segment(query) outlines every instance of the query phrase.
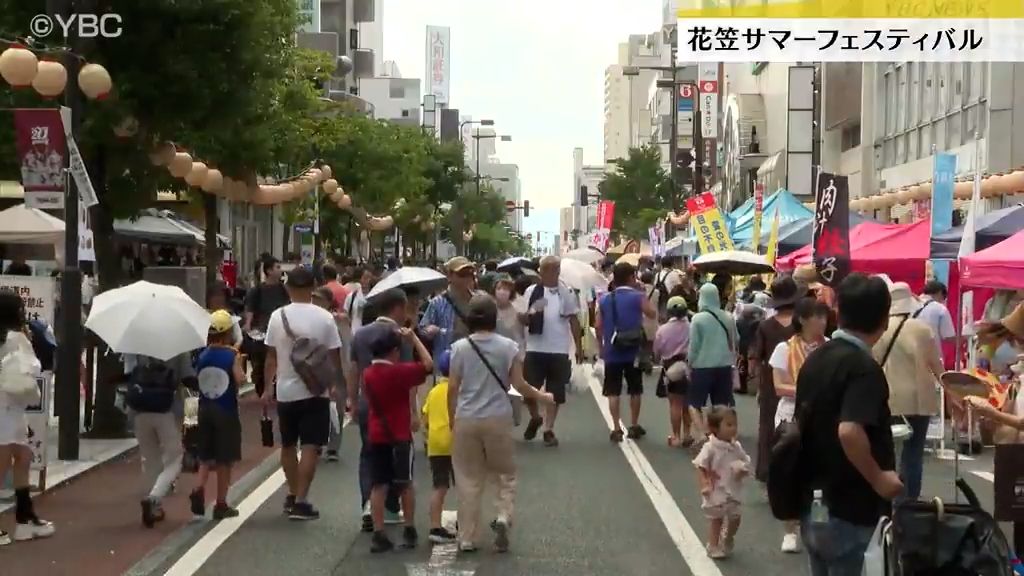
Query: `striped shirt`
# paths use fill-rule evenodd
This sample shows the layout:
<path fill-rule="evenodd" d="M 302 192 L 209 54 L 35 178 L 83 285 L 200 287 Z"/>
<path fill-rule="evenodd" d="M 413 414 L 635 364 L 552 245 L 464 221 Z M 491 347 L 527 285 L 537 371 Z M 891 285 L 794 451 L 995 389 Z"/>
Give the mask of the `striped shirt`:
<path fill-rule="evenodd" d="M 435 336 L 432 351 L 435 358 L 439 357 L 440 353 L 449 349 L 452 343 L 468 335 L 468 331 L 463 323 L 459 320 L 451 301 L 445 295 L 451 295 L 450 291 L 431 299 L 420 322 L 420 327 L 425 328 L 432 325 L 440 328 L 440 332 Z"/>

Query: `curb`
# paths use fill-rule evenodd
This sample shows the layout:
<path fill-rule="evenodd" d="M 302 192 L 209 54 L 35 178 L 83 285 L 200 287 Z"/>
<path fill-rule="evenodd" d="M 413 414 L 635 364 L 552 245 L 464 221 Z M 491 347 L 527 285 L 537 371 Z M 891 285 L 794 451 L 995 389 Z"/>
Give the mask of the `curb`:
<path fill-rule="evenodd" d="M 207 519 L 202 521 L 192 521 L 173 533 L 123 574 L 123 576 L 153 576 L 164 573 L 171 563 L 200 540 L 211 529 L 218 524 L 214 520 Z M 239 502 L 243 500 L 276 471 L 279 467 L 279 454 L 276 450 L 231 486 L 228 493 L 228 501 Z"/>

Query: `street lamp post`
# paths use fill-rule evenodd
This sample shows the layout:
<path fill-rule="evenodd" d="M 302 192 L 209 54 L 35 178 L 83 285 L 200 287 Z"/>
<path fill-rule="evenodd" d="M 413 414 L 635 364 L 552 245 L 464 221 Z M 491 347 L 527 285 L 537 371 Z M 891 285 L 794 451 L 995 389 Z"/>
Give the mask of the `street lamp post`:
<path fill-rule="evenodd" d="M 500 138 L 500 141 L 505 142 L 511 142 L 511 136 L 505 135 L 499 136 L 495 134 L 485 135 L 481 135 L 477 129 L 477 133 L 473 137 L 475 140 L 475 159 L 476 166 L 475 170 L 476 190 L 478 197 L 481 193 L 480 182 L 481 184 L 480 164 L 480 140 L 485 139 Z"/>
<path fill-rule="evenodd" d="M 456 208 L 453 212 L 451 218 L 454 229 L 458 230 L 458 233 L 453 235 L 452 241 L 456 249 L 456 253 L 461 255 L 464 251 L 464 240 L 462 231 L 464 227 L 464 215 L 461 208 Z M 463 146 L 465 145 L 463 133 L 464 126 L 469 125 L 494 126 L 494 121 L 490 119 L 482 120 L 467 120 L 460 123 L 459 130 L 459 139 Z"/>

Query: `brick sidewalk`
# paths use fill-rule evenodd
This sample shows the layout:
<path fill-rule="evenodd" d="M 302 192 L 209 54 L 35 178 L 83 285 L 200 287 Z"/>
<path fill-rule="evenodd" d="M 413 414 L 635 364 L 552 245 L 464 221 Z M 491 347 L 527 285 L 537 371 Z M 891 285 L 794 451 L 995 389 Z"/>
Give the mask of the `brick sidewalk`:
<path fill-rule="evenodd" d="M 114 576 L 122 574 L 163 542 L 163 540 L 193 519 L 188 507 L 187 495 L 194 483 L 194 474 L 182 474 L 178 481 L 176 492 L 164 500 L 167 519 L 151 530 L 142 527 L 139 502 L 141 498 L 141 467 L 137 451 L 132 452 L 98 467 L 60 487 L 37 497 L 35 501 L 38 515 L 55 523 L 57 531 L 53 538 L 0 547 L 0 574 L 42 576 Z M 249 396 L 240 400 L 243 431 L 242 460 L 235 468 L 233 476 L 236 481 L 269 456 L 274 451 L 261 445 L 259 422 L 261 407 L 257 398 Z M 10 532 L 14 521 L 12 511 L 0 515 L 0 525 Z M 208 501 L 213 499 L 213 481 L 207 487 Z"/>

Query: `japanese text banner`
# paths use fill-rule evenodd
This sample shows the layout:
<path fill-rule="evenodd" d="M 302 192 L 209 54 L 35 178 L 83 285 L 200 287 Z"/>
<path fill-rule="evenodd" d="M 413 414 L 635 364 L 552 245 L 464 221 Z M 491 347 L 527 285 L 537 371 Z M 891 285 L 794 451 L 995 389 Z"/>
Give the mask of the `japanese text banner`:
<path fill-rule="evenodd" d="M 818 274 L 827 286 L 836 286 L 849 273 L 851 268 L 849 238 L 849 190 L 848 177 L 820 172 L 815 197 L 815 208 L 812 239 L 813 261 Z"/>
<path fill-rule="evenodd" d="M 18 161 L 20 165 L 23 189 L 27 192 L 47 191 L 52 192 L 64 192 L 64 170 L 66 154 L 66 143 L 59 112 L 55 109 L 16 109 L 14 113 Z"/>
<path fill-rule="evenodd" d="M 1024 60 L 1024 44 L 1018 40 L 1024 35 L 1024 19 L 946 18 L 942 19 L 892 18 L 877 19 L 859 18 L 798 18 L 794 19 L 703 17 L 679 20 L 679 60 L 699 62 L 789 62 L 808 61 L 831 62 L 930 61 L 955 62 L 1003 62 Z"/>
<path fill-rule="evenodd" d="M 704 193 L 687 200 L 687 208 L 690 214 L 690 220 L 697 238 L 701 253 L 706 254 L 733 250 L 734 246 L 728 231 L 726 223 L 716 204 L 714 195 L 710 193 Z"/>
<path fill-rule="evenodd" d="M 615 202 L 605 200 L 598 203 L 595 221 L 595 230 L 591 237 L 590 246 L 595 248 L 603 252 L 607 251 L 610 240 L 610 233 L 613 223 L 615 206 Z"/>

